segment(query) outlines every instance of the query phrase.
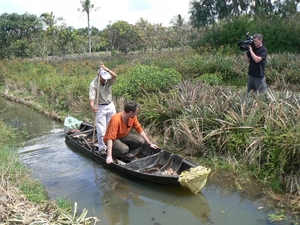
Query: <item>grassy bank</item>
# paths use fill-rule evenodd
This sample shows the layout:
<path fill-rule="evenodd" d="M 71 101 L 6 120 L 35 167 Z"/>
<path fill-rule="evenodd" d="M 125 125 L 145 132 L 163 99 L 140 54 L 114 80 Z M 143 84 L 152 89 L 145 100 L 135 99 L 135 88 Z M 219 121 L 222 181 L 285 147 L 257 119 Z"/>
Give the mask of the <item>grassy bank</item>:
<path fill-rule="evenodd" d="M 214 55 L 204 52 L 202 56 L 190 51 L 173 51 L 150 55 L 132 55 L 116 57 L 101 58 L 108 68 L 112 69 L 118 74 L 117 83 L 113 88 L 113 92 L 118 110 L 121 110 L 124 96 L 138 101 L 142 105 L 138 116 L 148 132 L 161 147 L 192 158 L 196 162 L 209 166 L 215 171 L 229 171 L 238 190 L 246 192 L 249 185 L 259 182 L 264 185 L 265 194 L 277 200 L 278 204 L 290 207 L 291 211 L 299 212 L 300 184 L 299 173 L 300 118 L 299 87 L 295 85 L 299 80 L 298 68 L 300 67 L 300 59 L 295 55 L 274 55 L 269 57 L 267 72 L 267 80 L 271 91 L 266 95 L 247 94 L 245 87 L 247 78 L 246 74 L 247 66 L 242 59 L 242 55 L 227 56 L 216 52 Z M 3 91 L 7 97 L 27 104 L 48 115 L 61 120 L 66 116 L 70 115 L 88 121 L 93 121 L 93 115 L 90 110 L 88 99 L 88 90 L 89 84 L 95 76 L 100 58 L 94 56 L 83 59 L 75 58 L 64 61 L 29 61 L 17 60 L 1 62 L 1 68 Z M 171 73 L 169 82 L 164 81 Z"/>
<path fill-rule="evenodd" d="M 21 146 L 16 145 L 22 141 L 22 137 L 18 135 L 17 131 L 5 126 L 5 125 L 0 119 L 0 131 L 1 135 L 0 144 L 0 162 L 1 160 L 0 169 L 0 199 L 1 197 L 0 206 L 1 211 L 0 216 L 0 223 L 3 224 L 61 224 L 65 222 L 64 224 L 71 224 L 79 217 L 77 216 L 73 219 L 74 221 L 70 220 L 67 216 L 72 210 L 72 206 L 70 202 L 64 199 L 59 199 L 55 202 L 49 200 L 47 194 L 40 181 L 33 179 L 28 168 L 24 167 L 19 160 L 16 149 Z M 92 223 L 92 221 L 96 221 L 96 218 L 87 218 L 83 217 L 83 220 L 79 224 L 83 224 L 83 221 Z"/>

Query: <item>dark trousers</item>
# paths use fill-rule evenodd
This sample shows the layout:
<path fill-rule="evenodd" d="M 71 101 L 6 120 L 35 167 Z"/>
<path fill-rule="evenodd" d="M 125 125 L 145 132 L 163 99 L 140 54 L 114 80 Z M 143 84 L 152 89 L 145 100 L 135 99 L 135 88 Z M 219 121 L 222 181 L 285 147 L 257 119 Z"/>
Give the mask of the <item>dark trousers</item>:
<path fill-rule="evenodd" d="M 267 86 L 265 77 L 256 77 L 248 76 L 248 81 L 247 86 L 248 92 L 252 91 L 262 93 L 266 93 L 267 91 Z"/>
<path fill-rule="evenodd" d="M 130 153 L 130 151 L 132 151 L 141 147 L 142 147 L 145 141 L 141 136 L 132 134 L 133 133 L 129 133 L 126 137 L 118 139 L 116 139 L 113 143 L 112 149 L 112 153 L 114 157 L 119 157 L 123 158 L 126 153 Z"/>

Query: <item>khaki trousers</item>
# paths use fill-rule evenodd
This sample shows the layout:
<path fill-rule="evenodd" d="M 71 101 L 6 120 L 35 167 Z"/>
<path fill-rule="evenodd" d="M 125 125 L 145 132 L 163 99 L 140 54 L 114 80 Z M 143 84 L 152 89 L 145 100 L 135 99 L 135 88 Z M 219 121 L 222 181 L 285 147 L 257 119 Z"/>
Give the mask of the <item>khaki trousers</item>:
<path fill-rule="evenodd" d="M 123 158 L 125 154 L 130 153 L 130 152 L 139 148 L 143 146 L 145 142 L 145 141 L 141 136 L 130 133 L 126 136 L 126 137 L 118 139 L 116 139 L 113 143 L 112 149 L 112 153 L 114 157 L 119 157 Z"/>

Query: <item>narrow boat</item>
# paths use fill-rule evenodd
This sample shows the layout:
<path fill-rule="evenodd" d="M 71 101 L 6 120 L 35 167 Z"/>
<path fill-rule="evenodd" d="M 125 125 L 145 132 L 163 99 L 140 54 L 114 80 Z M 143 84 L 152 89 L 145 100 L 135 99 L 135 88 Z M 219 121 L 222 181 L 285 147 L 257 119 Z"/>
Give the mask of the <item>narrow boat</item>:
<path fill-rule="evenodd" d="M 123 173 L 139 179 L 159 184 L 174 186 L 182 186 L 190 189 L 195 194 L 201 191 L 205 184 L 210 171 L 210 169 L 196 164 L 178 155 L 162 149 L 154 149 L 147 145 L 140 149 L 129 151 L 135 156 L 129 159 L 115 158 L 113 160 L 114 162 L 110 164 L 106 164 L 106 151 L 99 152 L 98 150 L 96 136 L 93 125 L 82 121 L 77 129 L 71 130 L 67 128 L 66 131 L 66 140 L 69 144 L 105 166 L 106 168 L 119 171 Z"/>

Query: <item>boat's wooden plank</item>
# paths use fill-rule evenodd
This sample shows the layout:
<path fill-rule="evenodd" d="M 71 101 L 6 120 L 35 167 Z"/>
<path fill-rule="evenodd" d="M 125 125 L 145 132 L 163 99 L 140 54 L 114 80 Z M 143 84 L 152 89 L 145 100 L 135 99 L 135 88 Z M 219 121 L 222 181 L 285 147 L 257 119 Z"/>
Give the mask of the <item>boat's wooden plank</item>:
<path fill-rule="evenodd" d="M 90 132 L 93 132 L 93 129 L 88 129 L 90 130 L 87 130 L 79 132 L 73 134 L 69 134 L 69 138 L 70 136 L 71 138 L 77 135 L 84 134 L 86 134 Z"/>
<path fill-rule="evenodd" d="M 173 158 L 173 154 L 172 153 L 169 157 L 169 158 L 165 164 L 163 166 L 162 164 L 161 170 L 163 171 L 164 170 L 168 170 L 170 167 L 172 163 Z"/>
<path fill-rule="evenodd" d="M 118 159 L 116 159 L 117 163 L 120 165 L 126 165 L 126 163 Z"/>

